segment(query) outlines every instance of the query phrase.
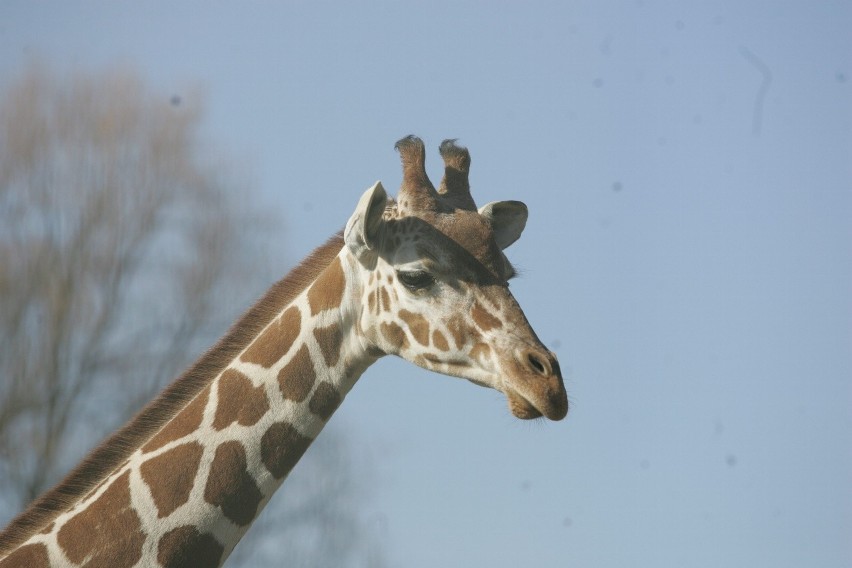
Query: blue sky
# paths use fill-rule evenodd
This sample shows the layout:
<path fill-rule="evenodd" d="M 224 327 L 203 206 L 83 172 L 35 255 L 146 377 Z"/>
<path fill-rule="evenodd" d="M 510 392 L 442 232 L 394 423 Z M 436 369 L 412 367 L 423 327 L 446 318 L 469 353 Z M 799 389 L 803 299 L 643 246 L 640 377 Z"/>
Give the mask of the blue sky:
<path fill-rule="evenodd" d="M 261 201 L 282 218 L 285 242 L 268 244 L 270 280 L 344 224 L 364 189 L 380 178 L 390 190 L 401 178 L 394 142 L 405 134 L 418 133 L 432 149 L 427 161 L 434 180 L 441 176 L 437 144 L 455 136 L 472 151 L 472 191 L 479 202 L 519 198 L 531 207 L 526 235 L 508 251 L 524 275 L 512 288 L 540 337 L 559 354 L 573 407 L 561 423 L 521 423 L 510 417 L 503 396 L 390 359 L 367 371 L 334 419 L 377 476 L 371 505 L 392 566 L 508 566 L 531 563 L 547 566 L 848 566 L 852 564 L 852 204 L 852 8 L 849 2 L 643 2 L 260 2 L 4 2 L 0 7 L 0 87 L 36 56 L 59 71 L 132 65 L 155 90 L 190 97 L 199 87 L 207 96 L 207 132 L 235 167 L 253 179 Z"/>

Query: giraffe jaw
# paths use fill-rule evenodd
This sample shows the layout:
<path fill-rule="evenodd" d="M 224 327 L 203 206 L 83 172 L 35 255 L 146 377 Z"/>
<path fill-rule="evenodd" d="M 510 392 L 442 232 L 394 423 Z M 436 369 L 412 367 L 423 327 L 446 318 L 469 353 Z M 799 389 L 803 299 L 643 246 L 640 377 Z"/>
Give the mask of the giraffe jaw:
<path fill-rule="evenodd" d="M 470 378 L 466 378 L 469 382 L 478 386 L 496 390 L 503 393 L 507 398 L 510 410 L 515 417 L 524 420 L 530 420 L 542 417 L 543 413 L 536 409 L 536 407 L 515 391 L 508 387 L 496 387 L 492 383 L 481 380 Z"/>
<path fill-rule="evenodd" d="M 534 405 L 512 388 L 505 385 L 497 386 L 503 381 L 497 380 L 484 380 L 467 376 L 461 372 L 455 373 L 447 373 L 464 378 L 472 384 L 482 387 L 496 390 L 503 393 L 507 398 L 510 410 L 515 417 L 520 419 L 527 420 L 536 419 L 546 415 L 537 409 Z M 459 365 L 459 369 L 469 370 L 469 367 Z M 551 418 L 557 420 L 560 418 Z"/>
<path fill-rule="evenodd" d="M 536 408 L 535 406 L 514 390 L 507 388 L 505 393 L 508 400 L 509 406 L 512 413 L 516 418 L 527 420 L 536 419 L 542 417 L 543 413 Z"/>
<path fill-rule="evenodd" d="M 451 376 L 462 378 L 477 386 L 496 390 L 505 394 L 509 402 L 510 410 L 515 417 L 526 420 L 539 418 L 543 416 L 542 412 L 538 411 L 532 404 L 510 387 L 506 385 L 499 375 L 488 373 L 481 375 L 472 373 L 472 368 L 469 361 L 458 359 L 460 360 L 439 361 L 435 358 L 425 356 L 424 359 L 433 365 L 423 365 L 425 368 Z"/>
<path fill-rule="evenodd" d="M 553 421 L 562 420 L 568 413 L 568 399 L 555 356 L 543 367 L 532 373 L 518 365 L 518 357 L 509 366 L 509 375 L 494 369 L 485 369 L 474 367 L 469 359 L 455 359 L 443 360 L 433 355 L 424 354 L 414 359 L 417 365 L 429 370 L 467 380 L 475 385 L 496 390 L 505 394 L 509 404 L 509 409 L 515 417 L 525 421 L 543 417 Z M 520 390 L 511 385 L 526 386 L 527 395 L 521 394 Z M 529 393 L 531 384 L 533 392 Z"/>

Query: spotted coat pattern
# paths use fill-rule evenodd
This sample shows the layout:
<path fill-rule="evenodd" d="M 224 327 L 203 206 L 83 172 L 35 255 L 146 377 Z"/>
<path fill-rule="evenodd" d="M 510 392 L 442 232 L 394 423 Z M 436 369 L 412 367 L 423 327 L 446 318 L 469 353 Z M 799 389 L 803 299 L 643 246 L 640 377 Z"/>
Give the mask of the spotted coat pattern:
<path fill-rule="evenodd" d="M 467 209 L 448 215 L 412 211 L 406 201 L 386 201 L 380 183 L 366 193 L 353 218 L 367 231 L 381 230 L 380 244 L 366 250 L 358 236 L 330 242 L 331 255 L 307 272 L 314 275 L 281 305 L 274 306 L 273 316 L 213 375 L 102 478 L 92 480 L 86 493 L 10 546 L 15 535 L 0 532 L 0 568 L 82 567 L 127 568 L 136 566 L 219 567 L 324 426 L 363 371 L 380 356 L 393 353 L 430 370 L 461 377 L 505 392 L 516 416 L 562 418 L 568 407 L 555 357 L 542 347 L 505 284 L 512 270 L 497 244 L 489 219 Z M 427 261 L 433 284 L 428 291 L 400 283 L 413 258 Z M 468 195 L 448 196 L 448 205 L 473 205 Z M 449 181 L 452 164 L 470 165 L 465 155 L 447 158 Z M 379 219 L 372 213 L 374 200 L 384 211 Z M 412 156 L 402 149 L 404 168 Z M 451 155 L 457 148 L 441 146 Z"/>
<path fill-rule="evenodd" d="M 347 294 L 342 264 L 350 261 L 342 252 L 304 293 L 279 314 L 229 367 L 222 372 L 180 412 L 85 498 L 0 562 L 0 568 L 53 566 L 132 567 L 143 559 L 156 559 L 161 566 L 219 566 L 339 405 L 357 377 L 346 365 L 344 337 L 341 331 L 341 306 Z"/>

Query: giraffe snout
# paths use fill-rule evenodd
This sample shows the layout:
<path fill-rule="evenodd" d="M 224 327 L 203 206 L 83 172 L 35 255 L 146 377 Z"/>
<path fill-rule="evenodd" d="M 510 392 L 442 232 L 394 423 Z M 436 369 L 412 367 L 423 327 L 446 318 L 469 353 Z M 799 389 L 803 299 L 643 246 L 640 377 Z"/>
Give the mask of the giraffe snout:
<path fill-rule="evenodd" d="M 542 349 L 527 348 L 516 354 L 516 368 L 520 371 L 509 386 L 507 393 L 512 411 L 517 417 L 526 419 L 544 416 L 552 420 L 560 420 L 566 416 L 568 411 L 568 401 L 558 361 L 553 353 Z"/>

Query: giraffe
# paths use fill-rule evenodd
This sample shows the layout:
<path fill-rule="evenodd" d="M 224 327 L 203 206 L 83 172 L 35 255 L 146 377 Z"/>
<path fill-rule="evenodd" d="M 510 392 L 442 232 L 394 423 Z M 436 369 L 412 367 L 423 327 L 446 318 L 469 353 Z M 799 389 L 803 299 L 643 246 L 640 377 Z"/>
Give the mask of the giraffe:
<path fill-rule="evenodd" d="M 68 476 L 13 520 L 0 536 L 0 567 L 219 567 L 341 403 L 362 373 L 381 356 L 396 355 L 429 370 L 462 378 L 505 393 L 510 410 L 517 418 L 562 420 L 568 412 L 568 402 L 557 359 L 538 339 L 507 285 L 516 272 L 502 251 L 519 238 L 527 221 L 527 207 L 519 201 L 493 202 L 477 209 L 469 190 L 470 153 L 450 139 L 439 145 L 446 171 L 437 191 L 425 171 L 425 147 L 421 140 L 411 135 L 396 143 L 403 167 L 403 180 L 396 200 L 388 197 L 380 181 L 364 192 L 346 226 L 268 291 L 214 346 L 132 420 L 98 447 Z"/>

